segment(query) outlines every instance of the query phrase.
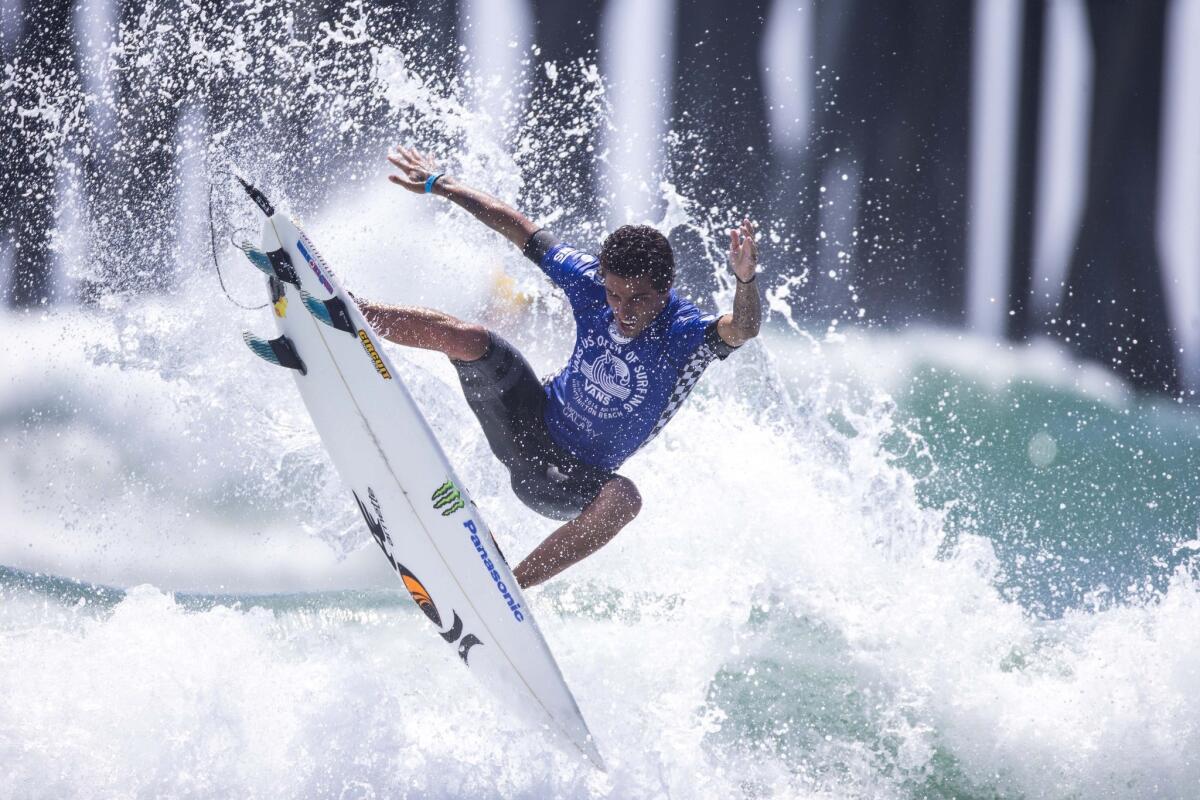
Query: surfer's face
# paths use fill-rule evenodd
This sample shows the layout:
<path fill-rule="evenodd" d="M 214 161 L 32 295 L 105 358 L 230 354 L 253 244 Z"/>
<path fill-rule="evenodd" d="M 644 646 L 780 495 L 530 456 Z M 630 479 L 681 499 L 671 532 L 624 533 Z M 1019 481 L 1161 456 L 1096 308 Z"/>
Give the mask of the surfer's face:
<path fill-rule="evenodd" d="M 614 314 L 614 320 L 621 335 L 627 338 L 633 338 L 640 334 L 661 312 L 669 300 L 669 291 L 658 291 L 648 276 L 625 278 L 609 272 L 604 272 L 604 283 L 607 301 Z"/>

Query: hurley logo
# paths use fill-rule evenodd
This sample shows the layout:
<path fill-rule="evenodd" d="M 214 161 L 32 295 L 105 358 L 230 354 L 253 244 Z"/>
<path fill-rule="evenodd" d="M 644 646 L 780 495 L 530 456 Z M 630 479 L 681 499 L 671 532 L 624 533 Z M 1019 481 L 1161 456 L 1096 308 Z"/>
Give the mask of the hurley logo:
<path fill-rule="evenodd" d="M 455 512 L 464 508 L 464 503 L 460 490 L 448 479 L 432 494 L 433 509 L 442 509 L 442 516 L 449 516 Z"/>

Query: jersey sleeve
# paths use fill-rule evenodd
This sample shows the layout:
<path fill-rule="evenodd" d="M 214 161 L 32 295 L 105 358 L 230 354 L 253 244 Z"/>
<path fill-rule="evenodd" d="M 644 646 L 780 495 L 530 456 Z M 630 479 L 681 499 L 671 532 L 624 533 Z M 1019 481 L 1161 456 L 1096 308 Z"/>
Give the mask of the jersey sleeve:
<path fill-rule="evenodd" d="M 573 308 L 577 310 L 605 302 L 603 284 L 598 272 L 599 260 L 594 256 L 562 243 L 550 232 L 542 230 L 534 234 L 523 249 L 524 254 L 538 265 L 541 270 L 566 294 Z"/>
<path fill-rule="evenodd" d="M 717 359 L 723 360 L 740 348 L 731 345 L 724 341 L 719 335 L 717 318 L 714 317 L 706 327 L 704 343 L 712 352 Z"/>
<path fill-rule="evenodd" d="M 676 355 L 679 361 L 687 362 L 697 355 L 704 355 L 707 361 L 714 359 L 724 360 L 736 349 L 722 340 L 717 330 L 717 317 L 711 314 L 705 313 L 687 302 L 676 316 L 672 324 L 671 339 L 680 343 Z"/>

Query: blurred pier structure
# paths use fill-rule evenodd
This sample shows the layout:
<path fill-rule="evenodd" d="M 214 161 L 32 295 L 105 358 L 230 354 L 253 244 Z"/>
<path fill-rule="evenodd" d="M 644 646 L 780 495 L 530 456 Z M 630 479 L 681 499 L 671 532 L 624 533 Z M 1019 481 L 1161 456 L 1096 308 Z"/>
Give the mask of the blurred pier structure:
<path fill-rule="evenodd" d="M 376 165 L 390 111 L 368 91 L 380 43 L 396 42 L 433 91 L 455 91 L 459 65 L 499 79 L 474 101 L 516 121 L 537 116 L 556 144 L 538 165 L 561 190 L 555 206 L 535 180 L 514 201 L 571 234 L 591 238 L 628 220 L 660 220 L 670 186 L 716 223 L 748 213 L 761 222 L 768 286 L 808 270 L 795 314 L 813 324 L 948 324 L 999 338 L 1057 337 L 1144 388 L 1191 398 L 1200 387 L 1200 55 L 1200 0 L 911 0 L 882 4 L 856 0 L 486 0 L 318 3 L 114 0 L 2 0 L 0 31 L 6 125 L 0 136 L 0 276 L 6 303 L 20 308 L 88 298 L 107 291 L 158 291 L 168 285 L 178 257 L 175 240 L 185 139 L 234 155 L 267 151 L 264 129 L 279 143 L 267 160 L 314 195 Z M 89 280 L 71 283 L 61 276 L 58 229 L 70 192 L 94 269 Z M 560 83 L 578 80 L 595 64 L 607 83 L 605 122 L 577 126 Z M 699 295 L 713 288 L 700 234 L 683 228 L 675 233 L 685 290 Z M 272 77 L 273 85 L 246 91 L 247 64 Z M 321 57 L 309 70 L 300 42 L 319 40 Z M 514 86 L 525 86 L 526 100 L 505 105 L 496 98 Z M 264 91 L 295 102 L 262 102 Z M 312 92 L 341 81 L 342 92 Z M 337 75 L 314 85 L 321 68 Z"/>

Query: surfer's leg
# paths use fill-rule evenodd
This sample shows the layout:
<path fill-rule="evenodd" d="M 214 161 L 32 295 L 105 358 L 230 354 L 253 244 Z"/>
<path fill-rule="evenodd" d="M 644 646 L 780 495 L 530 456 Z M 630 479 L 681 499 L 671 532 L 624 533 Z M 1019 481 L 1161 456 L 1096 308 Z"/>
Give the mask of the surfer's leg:
<path fill-rule="evenodd" d="M 466 322 L 440 311 L 417 307 L 386 306 L 355 298 L 363 314 L 383 337 L 400 345 L 438 351 L 443 353 L 453 360 L 468 362 L 478 360 L 486 354 L 490 343 L 490 337 L 486 328 Z"/>
<path fill-rule="evenodd" d="M 525 589 L 545 581 L 604 546 L 622 529 L 634 519 L 641 509 L 641 497 L 635 485 L 627 478 L 616 475 L 603 486 L 596 497 L 577 518 L 563 525 L 540 544 L 520 563 L 514 572 L 520 586 Z"/>
<path fill-rule="evenodd" d="M 613 477 L 613 472 L 586 464 L 556 445 L 546 427 L 543 414 L 546 401 L 546 390 L 525 358 L 512 345 L 496 334 L 490 334 L 490 345 L 482 358 L 470 362 L 454 361 L 467 403 L 477 418 L 492 451 L 510 472 L 510 482 L 515 495 L 529 508 L 551 519 L 566 521 L 578 517 Z"/>
<path fill-rule="evenodd" d="M 456 360 L 452 362 L 457 372 L 465 399 L 477 419 L 493 453 L 511 472 L 523 463 L 522 454 L 528 447 L 529 430 L 540 420 L 545 397 L 543 388 L 535 373 L 521 354 L 500 336 L 490 333 L 488 346 L 483 357 L 470 361 Z"/>

